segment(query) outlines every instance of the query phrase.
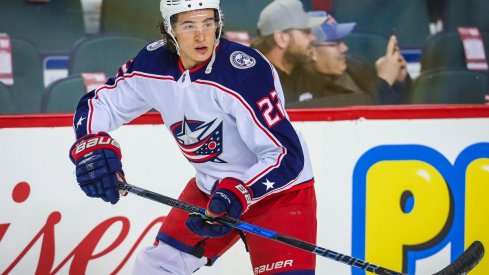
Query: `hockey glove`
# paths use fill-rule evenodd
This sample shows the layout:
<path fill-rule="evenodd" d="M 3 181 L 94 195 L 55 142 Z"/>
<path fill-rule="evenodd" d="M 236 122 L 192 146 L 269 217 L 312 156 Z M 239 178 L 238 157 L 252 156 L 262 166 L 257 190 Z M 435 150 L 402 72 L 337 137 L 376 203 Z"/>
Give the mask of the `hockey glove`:
<path fill-rule="evenodd" d="M 195 213 L 190 214 L 186 222 L 186 226 L 194 233 L 201 236 L 214 238 L 223 236 L 227 234 L 231 231 L 231 227 L 213 221 L 214 217 L 228 216 L 237 219 L 246 211 L 251 201 L 251 190 L 244 185 L 242 181 L 232 178 L 224 178 L 215 186 L 215 190 L 212 194 L 208 203 L 205 217 Z"/>
<path fill-rule="evenodd" d="M 119 198 L 117 171 L 119 176 L 123 177 L 121 158 L 121 152 L 119 144 L 107 133 L 103 132 L 86 135 L 77 140 L 70 150 L 70 159 L 76 166 L 76 175 L 78 184 L 88 197 L 100 198 L 107 202 L 114 204 L 118 202 Z"/>

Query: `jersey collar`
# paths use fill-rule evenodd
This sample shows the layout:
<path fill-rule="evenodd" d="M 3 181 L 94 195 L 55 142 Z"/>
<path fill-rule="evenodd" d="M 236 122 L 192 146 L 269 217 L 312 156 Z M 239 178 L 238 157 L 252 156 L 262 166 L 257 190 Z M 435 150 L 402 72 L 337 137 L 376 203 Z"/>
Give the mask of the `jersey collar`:
<path fill-rule="evenodd" d="M 210 61 L 212 57 L 212 56 L 205 61 L 201 64 L 194 68 L 189 70 L 190 74 L 191 73 L 195 72 L 199 70 L 203 67 L 207 65 Z M 186 71 L 181 60 L 181 57 L 178 57 L 178 65 L 181 73 L 185 72 Z M 221 48 L 221 44 L 220 42 L 216 49 L 216 54 L 218 50 L 219 52 L 220 46 Z"/>

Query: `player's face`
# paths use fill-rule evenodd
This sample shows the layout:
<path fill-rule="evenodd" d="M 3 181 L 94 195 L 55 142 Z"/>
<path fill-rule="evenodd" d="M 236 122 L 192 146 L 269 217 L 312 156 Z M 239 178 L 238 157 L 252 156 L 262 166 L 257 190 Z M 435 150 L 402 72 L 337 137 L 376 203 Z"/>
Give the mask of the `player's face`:
<path fill-rule="evenodd" d="M 287 47 L 284 53 L 284 60 L 290 64 L 297 66 L 304 64 L 310 61 L 312 52 L 311 50 L 313 41 L 315 41 L 315 37 L 312 33 L 310 29 L 292 29 L 285 32 L 289 37 L 289 42 Z"/>
<path fill-rule="evenodd" d="M 179 45 L 181 61 L 186 69 L 191 69 L 201 64 L 211 57 L 214 47 L 216 30 L 218 27 L 218 23 L 214 15 L 214 10 L 210 9 L 202 9 L 178 14 L 176 23 L 172 27 L 174 35 Z"/>
<path fill-rule="evenodd" d="M 346 60 L 346 53 L 348 49 L 347 45 L 342 41 L 337 41 L 333 42 L 321 42 L 314 45 L 312 50 L 313 54 L 314 68 L 317 72 L 325 74 L 340 75 L 344 73 L 347 67 Z"/>

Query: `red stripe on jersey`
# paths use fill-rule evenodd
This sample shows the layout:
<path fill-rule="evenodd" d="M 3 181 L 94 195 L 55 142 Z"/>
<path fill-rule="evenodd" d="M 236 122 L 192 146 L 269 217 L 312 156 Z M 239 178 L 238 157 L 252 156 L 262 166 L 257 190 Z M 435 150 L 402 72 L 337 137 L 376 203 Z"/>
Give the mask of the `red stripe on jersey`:
<path fill-rule="evenodd" d="M 90 99 L 88 102 L 89 108 L 88 116 L 87 121 L 88 119 L 87 130 L 87 134 L 92 134 L 92 125 L 93 109 L 94 111 L 92 100 L 94 99 Z"/>

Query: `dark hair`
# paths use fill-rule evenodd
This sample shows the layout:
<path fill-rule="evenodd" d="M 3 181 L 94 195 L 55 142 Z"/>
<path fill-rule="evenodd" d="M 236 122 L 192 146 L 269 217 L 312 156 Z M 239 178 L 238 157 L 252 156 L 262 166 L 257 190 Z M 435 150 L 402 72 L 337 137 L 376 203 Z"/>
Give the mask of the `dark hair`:
<path fill-rule="evenodd" d="M 162 35 L 162 39 L 166 48 L 172 52 L 176 53 L 177 52 L 175 42 L 171 36 L 166 32 L 165 25 L 163 20 L 161 20 L 158 25 L 159 30 Z M 214 10 L 214 14 L 215 18 L 219 18 L 219 13 L 221 16 L 221 20 L 224 26 L 224 16 L 222 12 L 223 11 Z M 171 25 L 175 24 L 178 20 L 178 14 L 177 14 L 170 16 L 170 23 Z M 218 30 L 216 30 L 216 39 L 218 36 Z M 222 34 L 222 28 L 221 30 L 221 36 Z"/>
<path fill-rule="evenodd" d="M 260 37 L 255 38 L 251 43 L 251 47 L 256 49 L 265 55 L 267 55 L 272 49 L 276 47 L 276 44 L 273 33 L 271 35 Z"/>
<path fill-rule="evenodd" d="M 165 25 L 163 20 L 162 19 L 158 25 L 160 32 L 162 35 L 162 39 L 166 48 L 172 52 L 176 53 L 177 52 L 175 42 L 171 36 L 167 33 L 165 29 Z M 177 20 L 175 19 L 177 19 L 176 15 L 170 17 L 171 24 L 174 24 Z"/>

